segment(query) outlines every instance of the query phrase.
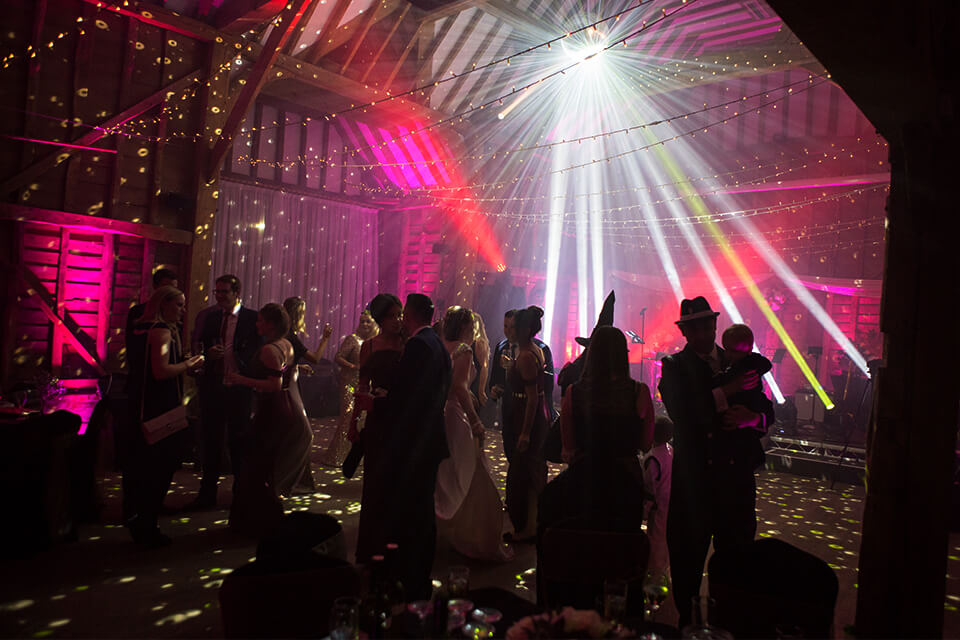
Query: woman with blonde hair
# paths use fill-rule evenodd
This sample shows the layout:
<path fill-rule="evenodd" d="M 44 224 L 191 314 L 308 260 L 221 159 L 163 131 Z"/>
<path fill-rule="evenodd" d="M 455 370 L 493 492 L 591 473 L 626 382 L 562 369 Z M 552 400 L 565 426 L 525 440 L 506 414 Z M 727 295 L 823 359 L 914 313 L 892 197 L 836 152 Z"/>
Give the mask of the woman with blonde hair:
<path fill-rule="evenodd" d="M 364 342 L 378 334 L 379 329 L 368 309 L 361 313 L 356 331 L 345 337 L 334 359 L 338 367 L 338 378 L 340 389 L 340 412 L 336 430 L 326 450 L 321 454 L 319 463 L 337 468 L 342 465 L 351 446 L 347 437 L 354 410 L 354 394 L 359 383 L 360 353 Z"/>
<path fill-rule="evenodd" d="M 143 423 L 160 416 L 181 404 L 183 396 L 183 374 L 197 370 L 203 363 L 203 356 L 198 355 L 184 359 L 178 327 L 183 317 L 185 306 L 184 293 L 170 285 L 157 288 L 147 302 L 143 315 L 133 326 L 133 334 L 127 342 L 137 357 L 130 358 L 129 386 L 131 414 L 128 437 L 132 454 L 123 469 L 125 501 L 131 512 L 125 523 L 135 542 L 150 547 L 164 546 L 171 540 L 158 529 L 158 516 L 173 476 L 189 443 L 187 430 L 180 430 L 152 444 L 147 443 L 142 430 Z"/>

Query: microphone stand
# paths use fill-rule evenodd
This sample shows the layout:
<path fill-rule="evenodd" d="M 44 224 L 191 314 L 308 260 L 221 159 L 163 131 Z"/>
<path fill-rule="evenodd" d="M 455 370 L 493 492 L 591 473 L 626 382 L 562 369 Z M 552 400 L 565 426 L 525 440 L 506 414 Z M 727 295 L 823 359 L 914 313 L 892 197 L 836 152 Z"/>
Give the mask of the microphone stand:
<path fill-rule="evenodd" d="M 645 314 L 647 307 L 645 307 L 640 311 L 641 319 L 641 353 L 640 382 L 643 383 L 644 371 L 644 361 L 645 339 Z"/>

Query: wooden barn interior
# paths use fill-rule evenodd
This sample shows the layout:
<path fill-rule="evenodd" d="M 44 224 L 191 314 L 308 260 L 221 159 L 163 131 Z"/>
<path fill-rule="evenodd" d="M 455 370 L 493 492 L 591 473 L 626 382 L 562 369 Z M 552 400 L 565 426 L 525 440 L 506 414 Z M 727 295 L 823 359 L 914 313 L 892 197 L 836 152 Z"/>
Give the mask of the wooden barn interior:
<path fill-rule="evenodd" d="M 616 291 L 616 325 L 628 335 L 631 376 L 649 385 L 659 414 L 661 359 L 684 347 L 676 322 L 680 299 L 706 296 L 723 325 L 746 323 L 773 368 L 766 387 L 778 419 L 765 441 L 767 463 L 757 474 L 758 536 L 782 539 L 827 562 L 839 580 L 831 637 L 955 637 L 960 633 L 960 485 L 957 474 L 960 368 L 949 364 L 960 351 L 960 215 L 950 191 L 953 150 L 960 149 L 957 4 L 944 0 L 920 3 L 754 0 L 11 0 L 0 5 L 0 265 L 5 281 L 0 312 L 0 389 L 4 488 L 9 492 L 0 560 L 0 634 L 4 637 L 202 637 L 300 634 L 279 622 L 262 634 L 230 619 L 221 586 L 256 555 L 257 541 L 230 534 L 226 501 L 210 512 L 180 512 L 200 484 L 199 458 L 187 458 L 176 473 L 161 524 L 175 541 L 161 550 L 137 550 L 123 528 L 121 462 L 116 436 L 126 418 L 128 313 L 150 298 L 157 269 L 175 271 L 186 302 L 182 341 L 188 351 L 197 313 L 213 304 L 217 277 L 232 273 L 242 282 L 241 303 L 252 310 L 296 295 L 305 299 L 304 342 L 313 350 L 328 324 L 333 336 L 299 387 L 313 433 L 314 492 L 287 498 L 284 509 L 332 515 L 339 523 L 352 561 L 363 482 L 316 461 L 338 429 L 337 349 L 377 293 L 428 294 L 440 315 L 453 304 L 469 307 L 484 319 L 491 347 L 501 340 L 503 311 L 535 305 L 546 310 L 541 339 L 551 346 L 556 372 L 581 354 L 608 291 Z M 449 566 L 469 565 L 472 587 L 496 589 L 537 607 L 537 549 L 518 545 L 511 561 L 493 564 L 466 559 L 445 545 L 441 528 L 433 574 L 441 582 Z M 489 433 L 484 453 L 501 494 L 508 469 L 494 405 L 479 413 Z M 50 436 L 32 422 L 59 409 L 80 416 L 77 430 Z M 186 379 L 191 429 L 199 418 L 195 383 Z M 327 601 L 316 625 L 305 635 L 326 636 Z M 677 606 L 667 601 L 660 620 L 675 625 Z"/>

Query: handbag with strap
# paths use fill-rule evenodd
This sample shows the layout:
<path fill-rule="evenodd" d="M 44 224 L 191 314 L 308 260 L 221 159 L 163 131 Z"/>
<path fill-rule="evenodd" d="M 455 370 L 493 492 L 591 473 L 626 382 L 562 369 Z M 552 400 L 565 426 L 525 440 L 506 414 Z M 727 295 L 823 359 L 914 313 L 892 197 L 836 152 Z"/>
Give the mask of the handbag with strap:
<path fill-rule="evenodd" d="M 187 409 L 182 402 L 182 394 L 179 381 L 177 385 L 178 393 L 178 402 L 177 406 L 149 420 L 143 420 L 144 400 L 146 388 L 147 367 L 149 363 L 149 341 L 147 341 L 144 357 L 144 372 L 141 390 L 141 401 L 140 414 L 143 436 L 147 443 L 152 445 L 181 430 L 188 426 Z"/>

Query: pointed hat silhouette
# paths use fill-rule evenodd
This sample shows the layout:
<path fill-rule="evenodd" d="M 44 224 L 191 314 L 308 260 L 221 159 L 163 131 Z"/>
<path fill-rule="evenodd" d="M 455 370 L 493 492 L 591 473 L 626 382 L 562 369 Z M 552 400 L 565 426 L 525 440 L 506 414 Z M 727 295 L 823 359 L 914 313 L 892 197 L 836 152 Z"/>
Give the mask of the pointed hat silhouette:
<path fill-rule="evenodd" d="M 595 328 L 601 326 L 613 326 L 614 318 L 615 292 L 611 290 L 604 302 L 600 312 L 598 318 Z M 574 339 L 580 345 L 585 347 L 589 346 L 590 338 L 580 337 L 579 336 Z"/>

